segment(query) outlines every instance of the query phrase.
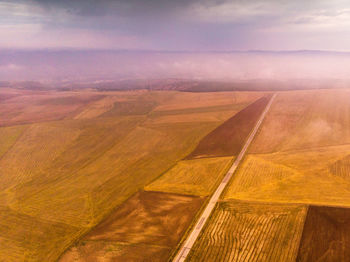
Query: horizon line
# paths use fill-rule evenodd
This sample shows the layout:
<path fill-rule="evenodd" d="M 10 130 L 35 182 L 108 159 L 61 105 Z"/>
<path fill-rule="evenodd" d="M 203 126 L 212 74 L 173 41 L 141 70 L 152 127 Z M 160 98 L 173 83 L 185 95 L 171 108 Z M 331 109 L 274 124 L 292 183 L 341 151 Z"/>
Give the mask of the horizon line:
<path fill-rule="evenodd" d="M 80 51 L 89 52 L 87 51 L 94 52 L 128 52 L 132 53 L 133 52 L 138 53 L 136 52 L 145 53 L 303 53 L 307 52 L 314 53 L 331 53 L 346 54 L 350 54 L 350 50 L 331 50 L 309 49 L 292 49 L 280 50 L 258 49 L 234 50 L 174 50 L 158 49 L 160 50 L 154 49 L 135 49 L 119 48 L 115 49 L 111 48 L 0 48 L 0 53 L 1 51 L 34 52 L 45 52 L 43 51 L 50 52 L 48 51 L 55 52 L 62 52 L 67 51 L 76 52 Z"/>

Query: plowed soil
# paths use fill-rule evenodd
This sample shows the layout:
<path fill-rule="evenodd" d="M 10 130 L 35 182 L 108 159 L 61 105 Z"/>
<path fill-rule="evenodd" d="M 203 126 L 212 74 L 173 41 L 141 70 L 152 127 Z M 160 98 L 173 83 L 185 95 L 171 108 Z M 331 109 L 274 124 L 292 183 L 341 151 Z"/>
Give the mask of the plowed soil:
<path fill-rule="evenodd" d="M 266 96 L 259 99 L 236 114 L 203 138 L 195 149 L 186 159 L 191 159 L 203 157 L 207 157 L 228 156 L 237 155 L 241 149 L 247 138 L 267 104 L 270 98 Z"/>
<path fill-rule="evenodd" d="M 343 208 L 325 207 L 310 206 L 308 212 L 297 259 L 297 261 L 306 261 L 310 262 L 315 261 L 339 262 L 344 261 L 349 261 L 350 255 L 350 209 Z"/>

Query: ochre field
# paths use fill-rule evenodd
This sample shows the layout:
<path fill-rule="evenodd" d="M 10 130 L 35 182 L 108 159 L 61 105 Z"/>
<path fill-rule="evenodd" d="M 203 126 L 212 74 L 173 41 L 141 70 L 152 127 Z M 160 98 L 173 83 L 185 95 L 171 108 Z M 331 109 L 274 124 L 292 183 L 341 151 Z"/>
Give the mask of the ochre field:
<path fill-rule="evenodd" d="M 350 92 L 346 90 L 318 90 L 314 91 L 304 91 L 279 93 L 266 118 L 259 134 L 253 143 L 250 152 L 234 177 L 225 197 L 239 199 L 275 202 L 302 203 L 337 206 L 350 206 L 350 180 L 347 174 L 347 160 L 350 149 L 349 143 L 350 139 Z"/>
<path fill-rule="evenodd" d="M 183 159 L 193 151 L 201 139 L 239 111 L 264 95 L 258 92 L 188 93 L 168 91 L 160 92 L 139 91 L 109 92 L 83 91 L 79 92 L 35 91 L 15 89 L 0 89 L 0 116 L 0 261 L 57 261 L 69 249 L 74 251 L 75 256 L 80 256 L 81 244 L 87 242 L 86 247 L 96 256 L 104 257 L 104 253 L 113 250 L 126 250 L 124 254 L 150 251 L 149 256 L 168 257 L 192 221 L 204 200 L 203 196 L 210 194 L 228 166 L 233 157 L 212 159 L 197 171 L 204 172 L 208 178 L 203 185 L 195 174 L 192 178 L 183 177 L 189 167 Z M 153 219 L 154 214 L 149 214 L 149 219 L 134 217 L 143 226 L 149 220 L 159 221 L 168 217 L 167 212 L 173 212 L 175 221 L 163 224 L 168 234 L 175 236 L 171 243 L 150 245 L 128 239 L 116 240 L 108 246 L 101 243 L 94 245 L 82 236 L 89 237 L 102 221 L 121 221 L 117 210 L 131 202 L 130 210 L 157 205 L 163 213 Z M 179 174 L 188 184 L 187 189 L 177 191 L 186 195 L 175 195 L 176 191 L 165 187 L 159 190 L 167 193 L 152 193 L 152 186 L 163 184 L 156 179 L 176 185 L 176 181 L 169 179 L 166 174 L 179 167 Z M 179 209 L 185 209 L 181 214 L 190 209 L 186 220 L 175 216 Z M 161 195 L 161 204 L 146 202 Z M 181 229 L 170 225 L 175 222 L 183 225 Z M 129 261 L 140 261 L 140 255 L 135 254 L 136 258 Z M 148 231 L 157 236 L 152 225 Z M 137 193 L 145 187 L 149 192 Z M 121 255 L 122 262 L 126 258 Z"/>
<path fill-rule="evenodd" d="M 207 201 L 230 167 L 266 105 L 271 94 L 259 92 L 226 92 L 194 93 L 170 91 L 133 91 L 113 92 L 81 91 L 77 92 L 37 91 L 14 89 L 0 89 L 0 261 L 167 261 L 173 257 Z M 349 254 L 347 250 L 350 200 L 350 92 L 345 89 L 279 92 L 253 142 L 192 249 L 186 261 L 345 261 Z"/>
<path fill-rule="evenodd" d="M 306 210 L 306 206 L 271 204 L 261 204 L 234 200 L 219 203 L 211 217 L 210 223 L 206 225 L 201 234 L 199 239 L 192 248 L 186 261 L 264 261 L 268 262 L 273 261 L 295 261 L 298 248 L 298 244 L 301 237 Z"/>
<path fill-rule="evenodd" d="M 347 261 L 349 253 L 346 247 L 349 240 L 347 227 L 350 220 L 350 177 L 348 172 L 350 165 L 350 93 L 347 89 L 337 90 L 324 90 L 279 92 L 246 156 L 234 175 L 223 195 L 224 202 L 219 203 L 191 252 L 187 261 Z M 245 216 L 247 207 L 255 206 L 252 213 L 265 221 L 270 221 L 265 217 L 271 214 L 270 206 L 282 208 L 294 207 L 301 210 L 294 228 L 280 223 L 278 218 L 269 222 L 255 222 Z M 226 205 L 232 206 L 231 219 L 226 210 Z M 265 225 L 265 235 L 259 238 Z M 245 230 L 243 225 L 249 225 L 249 229 Z M 288 246 L 281 246 L 280 240 Z M 244 239 L 245 234 L 252 238 Z M 294 237 L 293 242 L 287 242 Z M 280 224 L 282 229 L 277 230 Z M 283 240 L 285 236 L 289 240 Z"/>
<path fill-rule="evenodd" d="M 126 201 L 105 220 L 85 236 L 83 240 L 78 243 L 62 257 L 61 261 L 134 261 L 166 261 L 179 239 L 190 224 L 194 216 L 203 202 L 204 198 L 189 196 L 141 191 Z"/>
<path fill-rule="evenodd" d="M 220 157 L 216 158 L 206 158 L 191 160 L 184 160 L 179 162 L 171 169 L 152 183 L 146 186 L 145 189 L 155 191 L 176 193 L 193 195 L 206 196 L 212 193 L 220 180 L 221 180 L 232 163 L 232 157 Z"/>
<path fill-rule="evenodd" d="M 269 153 L 281 151 L 286 151 L 311 149 L 328 146 L 341 145 L 350 143 L 350 90 L 344 89 L 326 90 L 292 91 L 280 92 L 274 102 L 268 115 L 265 120 L 260 133 L 253 144 L 250 151 L 252 153 Z"/>

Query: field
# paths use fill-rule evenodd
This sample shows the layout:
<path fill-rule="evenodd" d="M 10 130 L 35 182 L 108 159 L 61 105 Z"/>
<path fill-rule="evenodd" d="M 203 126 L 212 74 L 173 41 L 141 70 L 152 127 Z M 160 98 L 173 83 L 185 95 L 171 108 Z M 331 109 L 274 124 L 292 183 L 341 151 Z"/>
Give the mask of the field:
<path fill-rule="evenodd" d="M 30 123 L 59 120 L 69 118 L 91 103 L 95 102 L 104 97 L 102 94 L 91 93 L 87 92 L 82 94 L 64 92 L 38 91 L 29 91 L 25 90 L 21 92 L 17 90 L 16 94 L 11 98 L 5 99 L 1 101 L 0 116 L 0 126 L 16 125 Z M 13 92 L 1 89 L 0 96 L 7 93 L 11 93 Z"/>
<path fill-rule="evenodd" d="M 350 243 L 350 209 L 329 207 L 324 207 L 310 206 L 307 215 L 305 225 L 298 256 L 296 261 L 347 261 L 350 255 L 350 251 L 348 247 Z"/>
<path fill-rule="evenodd" d="M 204 198 L 154 192 L 140 192 L 125 202 L 106 219 L 87 235 L 80 242 L 64 255 L 60 261 L 133 261 L 144 261 L 143 259 L 150 261 L 165 261 L 169 257 L 170 253 L 179 240 L 203 202 Z"/>
<path fill-rule="evenodd" d="M 186 158 L 190 159 L 204 157 L 230 156 L 238 154 L 243 146 L 248 136 L 269 100 L 267 97 L 263 97 L 253 103 L 226 121 L 202 139 L 194 151 Z"/>
<path fill-rule="evenodd" d="M 280 151 L 287 151 L 303 149 L 303 150 L 329 146 L 350 144 L 350 106 L 349 102 L 350 96 L 350 91 L 346 89 L 336 89 L 334 90 L 293 91 L 279 93 L 269 112 L 259 135 L 253 144 L 250 151 L 252 153 L 270 153 Z"/>
<path fill-rule="evenodd" d="M 216 208 L 190 253 L 187 261 L 346 261 L 349 255 L 347 251 L 348 233 L 347 229 L 350 204 L 350 177 L 348 172 L 350 165 L 349 153 L 350 149 L 350 93 L 347 89 L 337 90 L 316 90 L 279 92 L 246 156 L 234 175 L 224 193 L 222 202 L 217 204 Z M 262 219 L 254 221 L 254 217 Z"/>
<path fill-rule="evenodd" d="M 150 184 L 145 187 L 145 190 L 185 194 L 193 195 L 206 196 L 213 192 L 218 183 L 223 177 L 232 162 L 232 157 L 223 157 L 219 158 L 207 158 L 191 160 L 184 160 L 179 162 L 171 169 L 162 176 Z"/>
<path fill-rule="evenodd" d="M 209 93 L 194 94 L 190 93 L 134 91 L 126 92 L 96 92 L 92 91 L 70 92 L 14 90 L 2 89 L 1 96 L 7 98 L 0 102 L 0 154 L 0 206 L 2 211 L 0 215 L 0 261 L 55 261 L 70 247 L 84 235 L 89 232 L 107 218 L 117 207 L 146 186 L 173 168 L 191 152 L 202 138 L 233 115 L 264 94 L 251 92 Z M 201 192 L 209 192 L 215 183 L 217 174 L 210 173 L 212 180 L 201 186 Z M 115 249 L 139 250 L 140 246 L 127 245 L 117 242 Z M 222 170 L 226 160 L 220 166 L 210 165 L 208 170 Z M 152 246 L 154 252 L 163 252 L 164 247 Z M 166 255 L 170 253 L 168 245 Z M 191 189 L 191 195 L 196 190 Z M 199 180 L 194 178 L 193 183 Z"/>
<path fill-rule="evenodd" d="M 294 203 L 303 203 L 323 205 L 329 205 L 350 206 L 350 179 L 340 172 L 345 168 L 339 169 L 339 163 L 343 162 L 342 158 L 348 154 L 350 148 L 348 145 L 322 148 L 317 150 L 309 151 L 283 152 L 269 154 L 249 155 L 233 179 L 225 197 L 228 198 L 263 201 Z"/>
<path fill-rule="evenodd" d="M 76 92 L 38 91 L 2 89 L 0 96 L 0 150 L 0 261 L 166 261 L 172 256 L 208 197 L 212 194 L 237 155 L 268 101 L 268 94 L 255 92 L 190 93 L 171 91 L 138 91 L 108 92 L 87 91 Z M 343 247 L 347 242 L 348 209 L 350 205 L 350 93 L 347 89 L 279 92 L 258 133 L 190 253 L 187 261 L 315 261 L 343 261 L 348 255 Z"/>
<path fill-rule="evenodd" d="M 298 244 L 301 237 L 306 208 L 304 206 L 292 205 L 260 204 L 248 202 L 236 201 L 219 202 L 216 208 L 210 219 L 210 223 L 206 225 L 199 238 L 193 247 L 186 261 L 295 261 L 298 249 Z"/>
<path fill-rule="evenodd" d="M 346 171 L 348 167 L 347 162 L 348 153 L 350 148 L 348 143 L 350 138 L 349 128 L 350 120 L 350 105 L 348 101 L 350 94 L 347 90 L 319 90 L 315 91 L 304 91 L 280 93 L 267 116 L 260 132 L 253 144 L 247 157 L 232 181 L 225 198 L 265 201 L 274 202 L 301 203 L 338 206 L 350 206 L 350 181 Z"/>

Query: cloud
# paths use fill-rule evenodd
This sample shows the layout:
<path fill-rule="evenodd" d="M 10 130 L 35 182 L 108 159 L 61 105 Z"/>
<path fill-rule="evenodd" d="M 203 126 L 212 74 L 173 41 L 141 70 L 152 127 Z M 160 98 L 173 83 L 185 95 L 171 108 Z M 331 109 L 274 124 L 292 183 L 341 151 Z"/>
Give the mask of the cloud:
<path fill-rule="evenodd" d="M 10 63 L 11 64 L 1 65 L 0 66 L 0 71 L 18 71 L 24 69 L 24 66 L 16 64 Z"/>
<path fill-rule="evenodd" d="M 3 37 L 0 47 L 6 47 L 13 42 L 15 46 L 22 45 L 26 40 L 29 46 L 41 48 L 56 46 L 82 48 L 88 47 L 103 48 L 131 48 L 173 50 L 195 50 L 272 49 L 347 49 L 350 41 L 350 4 L 344 0 L 312 0 L 308 1 L 300 0 L 291 1 L 283 0 L 102 0 L 0 0 L 0 31 L 12 26 L 14 32 L 8 35 L 0 33 Z M 26 33 L 21 35 L 20 25 L 24 25 Z M 78 40 L 80 34 L 82 41 Z"/>

